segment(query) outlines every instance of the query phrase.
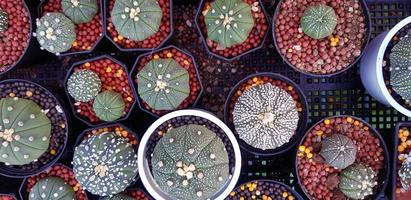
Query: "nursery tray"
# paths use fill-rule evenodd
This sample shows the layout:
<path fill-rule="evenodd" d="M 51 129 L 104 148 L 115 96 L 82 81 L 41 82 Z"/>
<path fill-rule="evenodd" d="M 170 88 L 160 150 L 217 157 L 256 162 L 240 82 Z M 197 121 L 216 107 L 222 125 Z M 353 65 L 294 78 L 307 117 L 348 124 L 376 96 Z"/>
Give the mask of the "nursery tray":
<path fill-rule="evenodd" d="M 196 42 L 184 42 L 184 37 L 193 38 L 192 33 L 198 34 L 194 20 L 195 10 L 198 5 L 199 1 L 174 0 L 174 17 L 180 20 L 174 22 L 174 35 L 166 44 L 172 44 L 192 53 L 198 65 L 204 88 L 203 98 L 198 107 L 211 111 L 222 119 L 225 98 L 232 86 L 245 77 L 256 72 L 275 72 L 286 76 L 300 85 L 307 98 L 310 111 L 308 126 L 309 127 L 324 117 L 336 115 L 352 115 L 362 118 L 368 122 L 380 132 L 387 144 L 390 151 L 391 158 L 393 158 L 394 131 L 395 125 L 398 121 L 405 121 L 409 119 L 393 109 L 379 103 L 366 92 L 361 83 L 358 64 L 343 73 L 330 78 L 314 78 L 300 73 L 285 64 L 275 49 L 270 32 L 262 48 L 237 60 L 227 62 L 207 54 L 199 37 L 195 38 Z M 90 54 L 58 58 L 45 52 L 32 61 L 30 66 L 18 66 L 4 75 L 0 76 L 0 79 L 17 78 L 30 80 L 41 84 L 63 99 L 68 108 L 69 103 L 64 93 L 63 83 L 67 71 L 71 63 L 108 53 L 127 65 L 130 71 L 136 59 L 143 52 L 132 52 L 122 53 L 105 37 L 97 46 L 94 53 Z M 273 179 L 287 184 L 302 194 L 301 190 L 298 186 L 293 169 L 293 162 L 296 150 L 295 147 L 278 156 L 264 157 L 250 154 L 243 151 L 243 165 L 241 178 L 238 185 L 247 181 L 258 179 Z M 369 7 L 371 18 L 371 38 L 389 29 L 402 19 L 411 15 L 411 0 L 366 0 Z M 144 132 L 156 118 L 140 110 L 133 112 L 124 124 L 135 132 L 140 138 Z M 0 193 L 15 193 L 17 197 L 18 189 L 23 179 L 12 179 L 0 176 Z M 73 146 L 77 137 L 87 126 L 82 122 L 74 118 L 72 113 L 70 113 L 74 125 L 70 129 L 68 147 Z M 71 161 L 73 154 L 72 148 L 67 148 L 59 162 L 71 167 Z M 271 18 L 278 3 L 274 0 L 263 0 L 265 7 Z M 38 0 L 27 0 L 31 12 L 37 17 L 36 9 L 39 4 Z M 391 182 L 384 198 L 390 199 L 391 193 Z M 142 187 L 141 181 L 137 181 L 132 187 Z"/>

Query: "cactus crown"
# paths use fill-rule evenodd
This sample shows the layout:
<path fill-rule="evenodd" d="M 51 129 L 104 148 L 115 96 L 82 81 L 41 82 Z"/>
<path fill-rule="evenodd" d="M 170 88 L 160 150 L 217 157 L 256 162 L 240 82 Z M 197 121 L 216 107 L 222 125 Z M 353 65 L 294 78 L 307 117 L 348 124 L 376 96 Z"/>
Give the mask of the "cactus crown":
<path fill-rule="evenodd" d="M 159 31 L 161 21 L 163 14 L 161 8 L 156 0 L 116 0 L 113 9 L 111 13 L 111 17 L 113 24 L 120 35 L 133 40 L 138 41 L 142 41 L 146 39 Z"/>
<path fill-rule="evenodd" d="M 401 186 L 403 190 L 407 191 L 411 189 L 411 154 L 410 152 L 407 156 L 407 157 L 403 162 L 399 171 L 398 172 L 399 178 L 400 176 Z"/>
<path fill-rule="evenodd" d="M 411 58 L 411 33 L 409 33 L 401 39 L 392 49 L 390 55 L 390 61 L 391 67 L 390 78 L 392 89 L 401 96 L 404 100 L 411 100 Z"/>
<path fill-rule="evenodd" d="M 13 165 L 24 165 L 36 160 L 48 149 L 51 132 L 51 123 L 48 117 L 44 114 L 39 106 L 34 102 L 30 100 L 13 97 L 7 97 L 0 100 L 1 115 L 0 128 L 0 162 Z"/>
<path fill-rule="evenodd" d="M 228 154 L 222 141 L 216 134 L 204 126 L 196 125 L 185 125 L 180 127 L 171 129 L 168 133 L 164 135 L 156 145 L 153 154 L 151 163 L 152 165 L 153 176 L 156 182 L 162 190 L 168 194 L 170 199 L 207 199 L 212 198 L 215 193 L 220 189 L 229 177 L 229 163 Z"/>
<path fill-rule="evenodd" d="M 73 97 L 76 101 L 83 102 L 87 102 L 95 98 L 100 91 L 101 89 L 101 81 L 98 75 L 94 72 L 90 70 L 83 70 L 75 71 L 69 78 L 67 82 L 67 88 L 68 92 L 72 98 Z"/>
<path fill-rule="evenodd" d="M 144 66 L 144 68 L 137 74 L 138 82 L 138 92 L 141 98 L 152 108 L 156 110 L 172 110 L 177 108 L 188 96 L 190 92 L 189 79 L 188 71 L 179 64 L 174 59 L 154 59 Z"/>
<path fill-rule="evenodd" d="M 339 134 L 334 134 L 328 137 L 327 137 L 322 141 L 321 145 L 322 145 L 321 149 L 320 154 L 325 160 L 328 164 L 334 167 L 339 169 L 343 169 L 347 167 L 355 162 L 357 149 L 352 140 L 346 136 Z"/>
<path fill-rule="evenodd" d="M 114 197 L 106 197 L 102 199 L 104 200 L 134 200 L 136 199 L 132 197 L 124 194 L 118 194 L 116 195 L 112 196 Z"/>
<path fill-rule="evenodd" d="M 93 109 L 97 117 L 105 121 L 113 121 L 119 119 L 122 115 L 123 117 L 125 107 L 125 103 L 121 95 L 121 94 L 111 90 L 107 90 L 97 95 L 94 101 L 93 105 Z"/>
<path fill-rule="evenodd" d="M 41 48 L 46 50 L 57 55 L 70 49 L 72 45 L 76 38 L 75 27 L 72 21 L 61 13 L 47 13 L 39 19 L 36 19 L 37 30 L 35 35 L 38 41 L 41 46 Z"/>
<path fill-rule="evenodd" d="M 306 8 L 302 17 L 300 21 L 303 32 L 307 35 L 315 39 L 321 39 L 326 37 L 332 34 L 337 24 L 337 16 L 333 8 L 329 6 L 319 3 L 321 4 L 315 4 L 310 6 Z"/>
<path fill-rule="evenodd" d="M 373 194 L 373 187 L 377 185 L 377 175 L 372 169 L 361 164 L 354 164 L 345 169 L 341 173 L 341 180 L 339 186 L 340 190 L 344 193 L 344 195 L 352 199 L 365 199 L 369 195 Z"/>
<path fill-rule="evenodd" d="M 290 94 L 280 88 L 269 83 L 255 86 L 247 90 L 238 98 L 233 111 L 233 121 L 236 131 L 240 138 L 244 140 L 248 144 L 256 148 L 264 150 L 269 149 L 274 149 L 288 142 L 295 133 L 298 126 L 299 117 L 296 103 Z"/>
<path fill-rule="evenodd" d="M 34 185 L 29 194 L 29 200 L 41 200 L 45 199 L 62 200 L 72 200 L 76 199 L 75 194 L 75 193 L 72 187 L 66 183 L 63 179 L 56 177 L 46 177 L 40 180 Z"/>
<path fill-rule="evenodd" d="M 8 13 L 0 9 L 0 33 L 2 33 L 6 31 L 8 27 L 9 23 L 8 25 Z"/>
<path fill-rule="evenodd" d="M 62 0 L 61 2 L 63 13 L 69 18 L 76 24 L 86 23 L 91 21 L 97 13 L 98 11 L 98 7 L 97 0 Z"/>
<path fill-rule="evenodd" d="M 243 43 L 248 37 L 251 31 L 254 26 L 254 20 L 252 14 L 252 6 L 246 3 L 242 0 L 217 0 L 211 3 L 211 7 L 205 12 L 205 22 L 207 29 L 208 38 L 213 41 L 217 42 L 221 47 L 225 48 L 230 47 L 234 45 Z"/>

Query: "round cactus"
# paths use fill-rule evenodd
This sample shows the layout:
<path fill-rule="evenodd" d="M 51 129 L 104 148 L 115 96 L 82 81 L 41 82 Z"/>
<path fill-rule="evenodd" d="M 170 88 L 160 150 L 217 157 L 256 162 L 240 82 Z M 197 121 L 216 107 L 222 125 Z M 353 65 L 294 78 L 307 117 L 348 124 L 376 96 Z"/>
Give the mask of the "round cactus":
<path fill-rule="evenodd" d="M 207 30 L 208 38 L 213 41 L 217 42 L 220 47 L 225 48 L 230 47 L 234 45 L 243 43 L 248 37 L 251 31 L 254 26 L 254 20 L 252 14 L 252 9 L 251 5 L 247 4 L 242 0 L 217 0 L 211 3 L 211 7 L 205 12 L 205 22 Z"/>
<path fill-rule="evenodd" d="M 342 171 L 340 175 L 341 179 L 339 185 L 340 190 L 342 191 L 344 195 L 352 199 L 365 199 L 369 195 L 373 194 L 373 187 L 377 185 L 377 175 L 372 169 L 361 164 L 356 164 L 350 166 Z"/>
<path fill-rule="evenodd" d="M 407 191 L 411 189 L 411 153 L 407 156 L 406 160 L 404 160 L 399 171 L 398 170 L 398 174 L 400 178 L 402 190 Z"/>
<path fill-rule="evenodd" d="M 102 199 L 104 200 L 134 200 L 136 199 L 132 197 L 124 194 L 118 194 L 116 195 L 112 196 L 114 197 L 106 197 Z"/>
<path fill-rule="evenodd" d="M 8 28 L 8 13 L 0 9 L 0 33 L 1 33 L 5 32 Z"/>
<path fill-rule="evenodd" d="M 97 0 L 62 0 L 61 2 L 63 13 L 69 18 L 76 24 L 86 23 L 91 21 L 97 13 L 98 11 L 98 7 Z"/>
<path fill-rule="evenodd" d="M 98 94 L 94 101 L 93 105 L 93 109 L 97 117 L 102 120 L 107 121 L 113 121 L 120 118 L 123 115 L 125 107 L 125 103 L 120 93 L 110 90 Z"/>
<path fill-rule="evenodd" d="M 204 126 L 196 125 L 185 125 L 180 127 L 172 129 L 164 135 L 156 145 L 153 154 L 151 165 L 154 179 L 161 189 L 169 195 L 171 199 L 210 199 L 225 183 L 229 176 L 229 161 L 228 154 L 222 141 L 216 134 Z"/>
<path fill-rule="evenodd" d="M 281 146 L 289 141 L 294 134 L 298 126 L 299 117 L 296 103 L 290 94 L 283 90 L 269 83 L 255 86 L 247 90 L 238 98 L 233 111 L 233 122 L 238 136 L 248 144 L 256 148 L 264 150 L 269 149 L 274 149 Z"/>
<path fill-rule="evenodd" d="M 189 95 L 190 91 L 188 71 L 172 59 L 154 59 L 144 66 L 144 68 L 137 74 L 138 82 L 138 93 L 141 99 L 145 102 L 152 108 L 156 110 L 175 110 Z"/>
<path fill-rule="evenodd" d="M 307 35 L 315 39 L 321 39 L 326 37 L 332 34 L 337 24 L 337 16 L 333 8 L 329 6 L 322 4 L 315 4 L 306 8 L 300 22 L 303 32 Z"/>
<path fill-rule="evenodd" d="M 111 13 L 111 17 L 113 24 L 120 35 L 132 40 L 138 41 L 142 41 L 153 35 L 158 32 L 163 14 L 161 8 L 156 0 L 116 0 L 113 8 Z"/>
<path fill-rule="evenodd" d="M 43 113 L 41 108 L 34 102 L 30 100 L 13 97 L 7 97 L 0 100 L 1 115 L 0 128 L 0 162 L 13 165 L 24 165 L 36 160 L 48 149 L 51 132 L 51 122 L 47 116 Z"/>
<path fill-rule="evenodd" d="M 75 193 L 72 187 L 66 183 L 63 179 L 56 177 L 46 177 L 40 180 L 34 185 L 29 194 L 29 200 L 72 200 L 76 199 L 75 194 Z"/>
<path fill-rule="evenodd" d="M 321 142 L 322 147 L 320 153 L 320 154 L 325 160 L 328 164 L 338 169 L 343 169 L 349 166 L 355 162 L 357 149 L 355 145 L 351 139 L 346 136 L 339 134 L 334 134 L 326 138 Z"/>
<path fill-rule="evenodd" d="M 121 192 L 134 181 L 137 174 L 137 155 L 131 144 L 124 138 L 112 132 L 106 132 L 101 134 L 92 136 L 84 141 L 78 146 L 75 148 L 73 162 L 73 170 L 76 178 L 84 188 L 93 194 L 101 196 L 109 196 Z"/>
<path fill-rule="evenodd" d="M 57 55 L 70 49 L 72 45 L 76 38 L 75 26 L 72 21 L 61 13 L 48 13 L 39 19 L 36 19 L 37 30 L 35 35 L 40 45 L 42 50 L 44 49 L 48 51 Z"/>
<path fill-rule="evenodd" d="M 411 58 L 411 34 L 409 34 L 404 37 L 392 48 L 390 56 L 390 61 L 391 67 L 390 78 L 392 89 L 401 96 L 404 100 L 411 100 Z"/>
<path fill-rule="evenodd" d="M 72 98 L 73 97 L 76 101 L 83 102 L 87 102 L 95 98 L 100 91 L 101 89 L 101 81 L 97 74 L 94 72 L 90 70 L 81 70 L 74 72 L 69 78 L 67 82 L 67 88 L 68 92 Z"/>

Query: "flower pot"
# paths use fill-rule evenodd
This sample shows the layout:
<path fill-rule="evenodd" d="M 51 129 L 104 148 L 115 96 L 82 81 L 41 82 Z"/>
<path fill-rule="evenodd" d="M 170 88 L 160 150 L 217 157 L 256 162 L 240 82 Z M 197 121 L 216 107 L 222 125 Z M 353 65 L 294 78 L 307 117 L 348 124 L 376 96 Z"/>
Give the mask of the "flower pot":
<path fill-rule="evenodd" d="M 363 58 L 361 60 L 361 67 L 360 71 L 361 77 L 362 82 L 367 91 L 376 99 L 381 103 L 393 107 L 401 113 L 407 116 L 411 117 L 411 111 L 395 99 L 393 97 L 384 81 L 383 70 L 384 55 L 387 50 L 391 40 L 403 27 L 411 23 L 411 17 L 407 17 L 394 26 L 391 30 L 384 32 L 379 35 L 374 39 L 372 41 L 365 51 Z"/>
<path fill-rule="evenodd" d="M 401 140 L 400 134 L 400 130 L 405 130 L 409 131 L 411 126 L 411 122 L 399 122 L 395 127 L 394 140 L 393 153 L 392 168 L 391 187 L 392 185 L 391 192 L 391 199 L 396 200 L 394 199 L 398 199 L 399 195 L 403 193 L 403 191 L 401 191 L 401 184 L 398 173 L 401 167 L 403 162 L 404 161 L 399 158 L 406 159 L 400 154 L 406 155 L 410 152 L 410 148 L 404 148 L 400 151 L 402 141 Z M 407 140 L 409 140 L 409 135 L 404 137 Z"/>
<path fill-rule="evenodd" d="M 285 152 L 294 146 L 300 139 L 305 129 L 308 118 L 308 106 L 307 101 L 304 94 L 298 85 L 291 80 L 286 77 L 279 74 L 272 73 L 268 72 L 263 72 L 261 73 L 257 73 L 246 77 L 239 82 L 233 87 L 228 96 L 224 108 L 224 120 L 226 124 L 230 127 L 237 139 L 239 143 L 241 148 L 251 153 L 256 155 L 269 156 L 277 155 Z M 235 104 L 241 95 L 239 93 L 243 94 L 247 89 L 249 87 L 254 87 L 254 84 L 258 85 L 262 85 L 267 83 L 270 83 L 291 95 L 296 103 L 298 111 L 298 124 L 294 134 L 291 137 L 288 142 L 285 143 L 274 148 L 269 148 L 264 150 L 256 147 L 246 142 L 245 140 L 241 139 L 234 125 L 233 120 L 233 112 Z"/>
<path fill-rule="evenodd" d="M 180 130 L 183 126 L 190 125 L 190 127 L 203 127 L 204 131 L 199 131 L 195 132 L 200 136 L 202 134 L 206 136 L 209 134 L 209 130 L 216 132 L 214 139 L 217 141 L 222 141 L 227 152 L 228 158 L 228 163 L 221 162 L 221 165 L 228 166 L 229 175 L 221 187 L 210 196 L 202 196 L 204 188 L 198 188 L 196 195 L 200 198 L 207 198 L 219 200 L 223 199 L 233 190 L 240 175 L 241 165 L 241 153 L 237 142 L 234 136 L 228 127 L 223 122 L 213 115 L 201 110 L 189 110 L 180 110 L 169 113 L 163 116 L 153 123 L 148 129 L 141 140 L 141 144 L 138 151 L 138 161 L 140 177 L 149 194 L 155 198 L 161 200 L 174 198 L 172 196 L 161 189 L 154 177 L 155 173 L 151 170 L 155 167 L 150 162 L 157 158 L 150 155 L 159 155 L 156 146 L 166 134 L 172 134 L 173 129 Z M 206 154 L 210 153 L 210 159 L 219 159 L 223 157 L 215 154 L 209 148 L 210 152 L 206 152 Z M 192 180 L 202 179 L 201 172 L 194 171 L 191 172 L 195 175 Z M 214 181 L 216 185 L 223 181 L 223 172 L 220 171 L 218 180 Z M 195 149 L 188 149 L 187 156 L 195 152 Z M 214 151 L 217 151 L 221 146 L 216 145 Z M 169 180 L 167 184 L 172 185 L 173 181 Z M 163 162 L 159 161 L 156 165 L 160 166 L 159 164 Z M 211 173 L 209 177 L 215 178 Z M 209 161 L 207 157 L 203 160 Z M 210 167 L 215 166 L 210 163 Z M 198 143 L 200 146 L 205 144 Z M 195 133 L 191 132 L 193 137 Z M 172 143 L 173 139 L 168 142 Z M 179 141 L 178 137 L 175 141 Z M 177 162 L 176 166 L 180 166 Z M 194 163 L 194 167 L 198 164 Z M 181 183 L 173 183 L 177 185 Z M 167 165 L 166 159 L 164 162 Z M 204 149 L 199 152 L 202 153 Z M 225 152 L 219 152 L 222 154 Z M 177 176 L 178 174 L 172 174 Z"/>
<path fill-rule="evenodd" d="M 29 81 L 18 79 L 8 79 L 0 82 L 0 94 L 2 98 L 9 97 L 17 97 L 20 99 L 30 100 L 38 105 L 43 111 L 42 111 L 50 121 L 51 125 L 51 130 L 48 148 L 37 160 L 23 165 L 5 165 L 3 162 L 0 166 L 0 174 L 8 177 L 21 178 L 29 176 L 40 172 L 48 168 L 56 162 L 61 156 L 65 149 L 68 137 L 68 129 L 70 122 L 64 107 L 57 98 L 50 92 L 48 90 L 37 84 Z"/>

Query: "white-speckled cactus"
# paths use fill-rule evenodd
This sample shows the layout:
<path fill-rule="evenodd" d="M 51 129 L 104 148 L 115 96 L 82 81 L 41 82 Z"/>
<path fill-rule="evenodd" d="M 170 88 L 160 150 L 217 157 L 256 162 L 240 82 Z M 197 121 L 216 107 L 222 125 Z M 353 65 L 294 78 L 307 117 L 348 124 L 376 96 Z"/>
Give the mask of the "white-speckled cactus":
<path fill-rule="evenodd" d="M 196 125 L 185 125 L 180 127 L 172 129 L 164 135 L 155 147 L 152 158 L 152 170 L 153 176 L 160 189 L 167 193 L 170 199 L 181 199 L 186 200 L 191 199 L 195 199 L 199 200 L 212 198 L 215 193 L 223 186 L 229 177 L 229 161 L 228 154 L 222 141 L 216 134 L 204 126 Z"/>
<path fill-rule="evenodd" d="M 123 116 L 125 108 L 125 103 L 121 94 L 111 90 L 107 90 L 97 95 L 94 101 L 93 106 L 93 110 L 98 118 L 104 121 L 114 121 L 118 119 Z"/>
<path fill-rule="evenodd" d="M 85 69 L 86 70 L 80 70 L 73 73 L 69 78 L 67 82 L 67 88 L 68 92 L 72 98 L 73 97 L 76 101 L 83 102 L 87 102 L 94 99 L 97 96 L 101 89 L 101 81 L 98 75 L 93 71 Z"/>
<path fill-rule="evenodd" d="M 86 23 L 91 21 L 97 13 L 98 11 L 98 7 L 97 0 L 62 0 L 61 2 L 63 13 L 69 18 L 76 24 Z"/>
<path fill-rule="evenodd" d="M 104 200 L 134 200 L 136 199 L 132 197 L 124 194 L 118 194 L 116 195 L 112 196 L 114 197 L 106 197 L 102 199 Z"/>
<path fill-rule="evenodd" d="M 0 9 L 0 33 L 1 33 L 5 32 L 8 28 L 8 13 Z"/>
<path fill-rule="evenodd" d="M 344 194 L 346 196 L 352 199 L 364 199 L 369 195 L 373 194 L 373 189 L 377 184 L 377 175 L 372 169 L 361 164 L 354 164 L 343 170 L 340 175 L 341 179 L 339 184 L 339 188 Z"/>
<path fill-rule="evenodd" d="M 330 36 L 333 32 L 337 24 L 337 16 L 333 8 L 329 6 L 320 3 L 316 4 L 310 6 L 306 8 L 300 22 L 304 33 L 309 36 L 315 39 L 321 39 Z"/>
<path fill-rule="evenodd" d="M 398 174 L 400 178 L 401 184 L 401 189 L 405 191 L 411 190 L 411 154 L 410 152 L 407 156 L 407 157 L 403 162 L 400 169 L 399 168 Z"/>
<path fill-rule="evenodd" d="M 404 37 L 392 48 L 390 56 L 391 71 L 390 72 L 390 78 L 392 89 L 401 96 L 404 100 L 411 100 L 411 42 L 411 34 L 408 34 Z"/>
<path fill-rule="evenodd" d="M 0 162 L 13 165 L 22 165 L 27 164 L 36 160 L 48 149 L 51 132 L 51 123 L 48 117 L 43 113 L 41 108 L 34 102 L 30 100 L 13 97 L 7 97 L 0 100 L 1 115 L 0 128 Z"/>
<path fill-rule="evenodd" d="M 352 140 L 348 137 L 340 134 L 334 134 L 329 136 L 322 140 L 321 145 L 321 149 L 320 154 L 328 164 L 334 167 L 339 169 L 343 169 L 349 166 L 355 162 L 357 149 L 355 145 Z"/>
<path fill-rule="evenodd" d="M 63 179 L 56 177 L 47 177 L 40 180 L 34 185 L 29 194 L 29 200 L 76 200 L 75 193 L 72 187 L 66 183 Z"/>

